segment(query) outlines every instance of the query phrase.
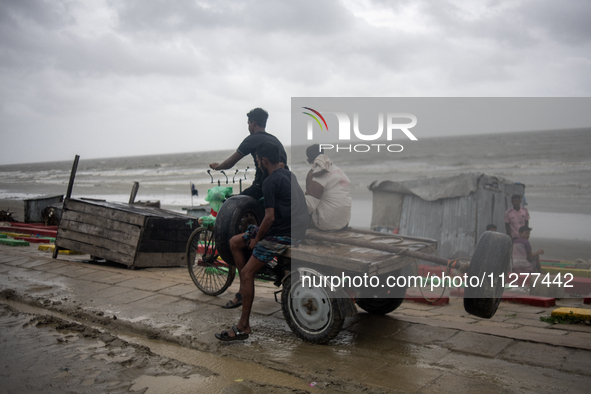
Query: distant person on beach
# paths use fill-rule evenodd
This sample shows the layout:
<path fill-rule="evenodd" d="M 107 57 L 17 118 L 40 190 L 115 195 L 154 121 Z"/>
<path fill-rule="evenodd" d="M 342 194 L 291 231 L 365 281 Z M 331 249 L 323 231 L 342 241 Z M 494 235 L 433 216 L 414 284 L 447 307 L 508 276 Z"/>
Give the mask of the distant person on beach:
<path fill-rule="evenodd" d="M 231 156 L 221 163 L 214 162 L 209 165 L 211 169 L 218 170 L 223 170 L 232 168 L 235 164 L 245 156 L 251 154 L 254 160 L 254 164 L 256 169 L 255 176 L 252 185 L 246 189 L 242 191 L 242 195 L 248 195 L 258 200 L 263 196 L 262 189 L 262 183 L 265 177 L 256 160 L 255 153 L 258 147 L 265 143 L 272 143 L 278 146 L 280 151 L 280 163 L 285 166 L 287 165 L 287 155 L 283 146 L 279 140 L 274 136 L 265 131 L 268 115 L 267 111 L 261 108 L 256 108 L 247 113 L 248 121 L 248 130 L 250 135 L 245 138 L 234 153 Z"/>
<path fill-rule="evenodd" d="M 543 248 L 532 254 L 532 248 L 529 239 L 532 229 L 526 226 L 522 226 L 519 230 L 519 237 L 513 240 L 513 265 L 512 272 L 519 273 L 524 273 L 541 272 L 540 255 L 544 254 Z"/>
<path fill-rule="evenodd" d="M 265 215 L 259 227 L 249 225 L 246 232 L 233 236 L 229 242 L 235 262 L 239 271 L 240 285 L 239 293 L 242 306 L 242 312 L 239 322 L 230 330 L 215 334 L 216 338 L 223 341 L 246 340 L 251 332 L 249 320 L 255 292 L 255 274 L 275 257 L 280 255 L 292 245 L 304 238 L 308 222 L 308 216 L 304 194 L 299 186 L 295 175 L 280 165 L 280 148 L 276 145 L 269 143 L 260 146 L 255 153 L 259 166 L 266 176 L 262 186 L 265 208 Z M 252 249 L 252 255 L 246 262 L 245 249 Z"/>
<path fill-rule="evenodd" d="M 490 231 L 497 232 L 497 226 L 494 224 L 488 224 L 486 227 L 486 231 Z"/>
<path fill-rule="evenodd" d="M 511 200 L 513 207 L 506 211 L 504 216 L 505 222 L 506 232 L 512 239 L 519 238 L 519 229 L 524 226 L 529 227 L 529 222 L 530 216 L 527 208 L 521 206 L 522 196 L 516 194 L 512 196 Z"/>
<path fill-rule="evenodd" d="M 306 149 L 307 161 L 313 166 L 306 176 L 306 190 L 305 194 L 306 202 L 310 216 L 310 222 L 313 227 L 322 230 L 339 230 L 347 227 L 351 217 L 351 213 L 350 180 L 346 175 L 338 166 L 334 165 L 318 144 L 314 144 Z"/>

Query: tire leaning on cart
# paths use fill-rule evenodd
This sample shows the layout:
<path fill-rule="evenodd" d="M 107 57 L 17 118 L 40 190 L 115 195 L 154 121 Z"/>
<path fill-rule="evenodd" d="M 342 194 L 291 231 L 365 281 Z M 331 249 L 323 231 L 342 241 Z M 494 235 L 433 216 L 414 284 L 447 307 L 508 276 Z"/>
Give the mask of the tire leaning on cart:
<path fill-rule="evenodd" d="M 480 281 L 480 286 L 466 286 L 464 292 L 464 309 L 471 314 L 483 318 L 489 318 L 493 317 L 497 310 L 501 300 L 504 289 L 501 277 L 509 272 L 511 263 L 512 245 L 512 240 L 508 235 L 497 232 L 491 232 L 487 231 L 482 234 L 477 244 L 471 260 L 467 273 L 468 282 L 470 282 L 470 278 L 478 277 Z"/>
<path fill-rule="evenodd" d="M 260 225 L 264 217 L 264 209 L 263 205 L 250 196 L 242 195 L 237 195 L 229 198 L 223 203 L 217 215 L 215 227 L 215 241 L 219 255 L 228 264 L 235 266 L 234 259 L 229 244 L 230 239 L 235 235 L 246 232 L 249 224 Z"/>

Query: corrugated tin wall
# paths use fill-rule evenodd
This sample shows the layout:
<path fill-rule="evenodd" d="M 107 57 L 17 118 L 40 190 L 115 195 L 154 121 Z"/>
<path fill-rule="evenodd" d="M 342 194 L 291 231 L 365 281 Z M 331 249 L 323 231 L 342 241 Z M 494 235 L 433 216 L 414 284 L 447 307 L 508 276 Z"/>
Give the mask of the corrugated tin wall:
<path fill-rule="evenodd" d="M 493 176 L 482 175 L 479 179 L 477 190 L 467 196 L 441 199 L 434 201 L 426 201 L 413 194 L 404 194 L 388 192 L 381 190 L 373 190 L 372 228 L 378 228 L 399 229 L 400 234 L 436 239 L 438 243 L 438 255 L 445 258 L 470 257 L 479 238 L 485 230 L 487 225 L 491 223 L 495 224 L 500 232 L 505 232 L 504 212 L 511 207 L 511 195 L 516 194 L 524 195 L 525 186 L 518 184 L 500 182 Z"/>
<path fill-rule="evenodd" d="M 432 202 L 425 201 L 414 195 L 404 195 L 400 223 L 400 234 L 431 238 L 438 240 L 438 255 L 447 258 L 459 251 L 464 251 L 465 258 L 470 256 L 473 250 L 475 234 L 476 204 L 474 193 L 469 196 L 463 197 L 437 200 Z"/>

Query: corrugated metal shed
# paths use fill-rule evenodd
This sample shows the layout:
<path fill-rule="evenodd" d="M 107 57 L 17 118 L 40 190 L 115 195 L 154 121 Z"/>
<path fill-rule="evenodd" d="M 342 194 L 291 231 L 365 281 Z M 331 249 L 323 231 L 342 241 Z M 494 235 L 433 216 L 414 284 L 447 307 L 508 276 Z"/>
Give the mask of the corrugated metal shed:
<path fill-rule="evenodd" d="M 373 193 L 373 206 L 371 228 L 378 231 L 395 232 L 405 235 L 436 239 L 438 243 L 438 254 L 443 257 L 470 257 L 481 234 L 485 231 L 488 224 L 495 224 L 500 232 L 504 232 L 504 212 L 511 207 L 511 196 L 515 194 L 524 195 L 525 186 L 499 177 L 483 174 L 470 173 L 452 177 L 436 178 L 399 182 L 386 181 L 379 183 L 375 182 L 370 185 L 370 189 Z"/>

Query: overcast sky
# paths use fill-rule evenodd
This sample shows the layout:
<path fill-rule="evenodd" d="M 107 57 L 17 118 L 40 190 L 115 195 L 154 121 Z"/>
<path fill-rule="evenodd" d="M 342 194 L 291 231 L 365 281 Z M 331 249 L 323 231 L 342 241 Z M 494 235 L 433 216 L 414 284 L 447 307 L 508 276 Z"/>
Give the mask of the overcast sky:
<path fill-rule="evenodd" d="M 0 0 L 0 164 L 73 159 L 74 154 L 89 158 L 227 149 L 234 149 L 247 134 L 245 113 L 258 105 L 271 112 L 267 129 L 289 145 L 290 136 L 290 98 L 307 96 L 392 97 L 455 96 L 510 97 L 591 96 L 591 0 L 526 0 L 498 1 L 450 0 L 424 1 L 348 0 L 249 1 L 211 0 Z"/>

